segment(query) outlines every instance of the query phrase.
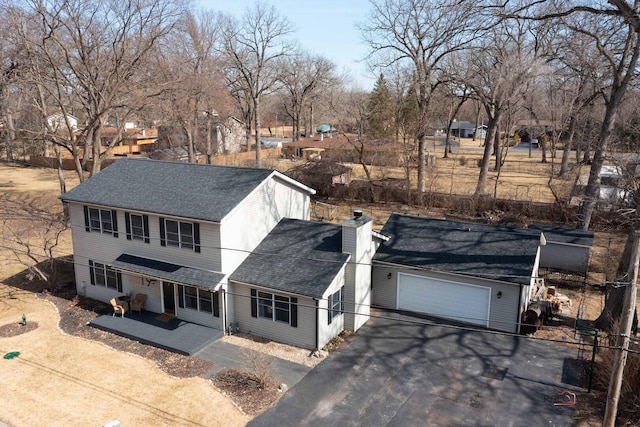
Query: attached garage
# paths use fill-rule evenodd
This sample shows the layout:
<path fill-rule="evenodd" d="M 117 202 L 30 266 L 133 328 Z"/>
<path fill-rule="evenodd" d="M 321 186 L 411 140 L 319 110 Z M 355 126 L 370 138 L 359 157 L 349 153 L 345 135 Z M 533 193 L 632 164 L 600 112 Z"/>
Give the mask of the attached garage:
<path fill-rule="evenodd" d="M 531 285 L 537 277 L 542 233 L 536 230 L 392 214 L 380 233 L 390 238 L 382 243 L 373 259 L 372 278 L 372 304 L 378 307 L 420 313 L 506 332 L 518 332 L 521 313 L 527 304 Z"/>
<path fill-rule="evenodd" d="M 487 327 L 489 326 L 491 288 L 454 282 L 432 278 L 417 276 L 400 273 L 398 274 L 397 305 L 398 309 L 422 313 Z"/>

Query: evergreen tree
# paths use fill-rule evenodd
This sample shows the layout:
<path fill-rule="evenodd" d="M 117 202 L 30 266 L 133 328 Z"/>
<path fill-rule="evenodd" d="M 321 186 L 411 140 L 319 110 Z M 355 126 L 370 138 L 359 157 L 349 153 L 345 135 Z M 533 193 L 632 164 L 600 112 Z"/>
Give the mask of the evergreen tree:
<path fill-rule="evenodd" d="M 367 118 L 369 126 L 369 136 L 372 138 L 391 139 L 395 135 L 393 105 L 391 94 L 383 74 L 382 73 L 376 82 L 373 90 L 369 98 L 368 109 L 369 113 Z"/>

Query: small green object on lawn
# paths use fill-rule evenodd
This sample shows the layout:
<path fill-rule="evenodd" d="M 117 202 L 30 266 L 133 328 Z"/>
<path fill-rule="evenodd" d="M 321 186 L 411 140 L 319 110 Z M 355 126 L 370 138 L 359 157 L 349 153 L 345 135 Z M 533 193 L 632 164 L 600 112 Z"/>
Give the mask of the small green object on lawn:
<path fill-rule="evenodd" d="M 15 352 L 10 352 L 4 355 L 4 359 L 12 359 L 18 357 L 20 354 L 20 352 L 14 351 Z"/>
<path fill-rule="evenodd" d="M 22 320 L 21 324 L 24 326 L 28 325 L 27 324 L 27 321 L 26 316 L 24 313 L 22 316 Z"/>

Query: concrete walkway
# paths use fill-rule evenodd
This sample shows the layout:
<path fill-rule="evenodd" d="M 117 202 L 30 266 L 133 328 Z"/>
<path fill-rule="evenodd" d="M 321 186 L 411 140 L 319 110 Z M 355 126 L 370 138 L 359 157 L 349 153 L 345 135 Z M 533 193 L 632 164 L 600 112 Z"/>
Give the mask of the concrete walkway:
<path fill-rule="evenodd" d="M 195 357 L 215 363 L 214 368 L 206 375 L 209 377 L 226 368 L 251 371 L 251 368 L 246 356 L 247 352 L 252 353 L 256 352 L 221 340 L 216 340 L 195 354 Z M 298 383 L 312 368 L 282 359 L 264 354 L 261 354 L 267 364 L 269 364 L 273 372 L 272 376 L 279 384 L 284 383 L 289 388 Z"/>

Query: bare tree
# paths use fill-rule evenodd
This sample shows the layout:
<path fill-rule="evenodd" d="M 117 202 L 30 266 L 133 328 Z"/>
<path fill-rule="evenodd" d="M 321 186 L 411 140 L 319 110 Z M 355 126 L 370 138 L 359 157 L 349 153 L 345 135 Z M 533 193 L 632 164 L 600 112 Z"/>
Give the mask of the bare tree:
<path fill-rule="evenodd" d="M 205 149 L 209 164 L 213 151 L 211 144 L 211 125 L 212 117 L 228 113 L 229 107 L 228 93 L 224 85 L 222 62 L 217 50 L 220 16 L 209 11 L 202 11 L 196 15 L 188 11 L 178 23 L 176 30 L 161 43 L 158 50 L 158 73 L 162 75 L 162 99 L 166 100 L 164 114 L 178 125 L 185 136 L 189 162 L 196 162 L 198 143 Z"/>
<path fill-rule="evenodd" d="M 628 87 L 635 76 L 640 52 L 640 18 L 637 1 L 613 0 L 602 2 L 576 0 L 567 2 L 544 1 L 506 11 L 508 16 L 519 18 L 550 21 L 557 25 L 561 25 L 569 31 L 586 37 L 591 40 L 598 55 L 590 59 L 602 63 L 608 84 L 603 94 L 605 110 L 594 152 L 592 164 L 583 202 L 579 213 L 578 228 L 588 229 L 599 196 L 600 174 L 612 135 L 618 111 Z"/>
<path fill-rule="evenodd" d="M 102 151 L 101 142 L 102 126 L 110 119 L 119 118 L 118 126 L 122 126 L 125 119 L 145 97 L 141 96 L 142 88 L 149 84 L 145 75 L 149 54 L 155 44 L 173 28 L 183 9 L 180 2 L 161 0 L 110 0 L 102 2 L 91 2 L 87 0 L 29 0 L 15 5 L 32 18 L 30 22 L 33 32 L 25 33 L 25 43 L 33 64 L 38 64 L 39 68 L 33 71 L 40 75 L 36 79 L 45 96 L 46 107 L 41 105 L 42 112 L 69 114 L 71 107 L 82 120 L 81 133 L 84 147 L 83 168 L 90 157 L 94 160 L 89 175 L 99 172 L 102 160 L 109 154 Z M 64 146 L 77 158 L 79 153 L 74 143 L 73 147 Z M 79 171 L 80 180 L 85 179 Z"/>
<path fill-rule="evenodd" d="M 429 112 L 433 92 L 440 83 L 438 67 L 449 54 L 467 47 L 481 32 L 478 25 L 481 17 L 473 2 L 462 2 L 451 0 L 436 2 L 428 0 L 370 0 L 373 9 L 367 20 L 360 25 L 363 37 L 370 49 L 369 59 L 374 66 L 384 68 L 396 63 L 406 63 L 411 66 L 412 78 L 418 106 L 419 127 L 417 136 L 418 144 L 418 191 L 422 194 L 425 190 L 425 144 L 430 122 Z"/>
<path fill-rule="evenodd" d="M 61 240 L 69 225 L 60 211 L 51 211 L 49 207 L 45 207 L 37 200 L 27 203 L 22 200 L 15 200 L 8 197 L 3 197 L 0 203 L 0 219 L 2 226 L 2 237 L 0 247 L 10 254 L 7 259 L 0 260 L 4 263 L 17 263 L 27 268 L 33 278 L 38 278 L 51 287 L 57 286 L 62 272 L 59 261 Z"/>
<path fill-rule="evenodd" d="M 256 167 L 262 167 L 260 139 L 261 118 L 260 113 L 260 103 L 262 96 L 274 90 L 279 79 L 278 60 L 294 51 L 294 43 L 288 40 L 287 36 L 293 32 L 293 25 L 272 6 L 268 6 L 262 3 L 256 3 L 253 9 L 248 9 L 239 22 L 231 17 L 227 17 L 223 33 L 223 47 L 227 60 L 227 79 L 232 92 L 242 95 L 243 99 L 251 102 L 251 110 L 254 126 L 254 139 L 256 147 Z"/>
<path fill-rule="evenodd" d="M 521 97 L 529 81 L 538 71 L 536 60 L 538 45 L 529 25 L 525 23 L 511 23 L 504 20 L 495 24 L 485 39 L 476 46 L 474 50 L 467 56 L 471 72 L 466 84 L 473 89 L 474 95 L 483 106 L 488 119 L 486 135 L 480 173 L 475 193 L 477 195 L 485 193 L 491 156 L 500 152 L 494 141 L 499 141 L 499 125 L 510 104 L 514 103 L 517 98 Z"/>
<path fill-rule="evenodd" d="M 335 65 L 329 60 L 321 56 L 305 53 L 298 51 L 292 56 L 282 61 L 282 73 L 280 77 L 280 81 L 286 94 L 284 101 L 285 110 L 292 121 L 293 127 L 292 140 L 296 141 L 300 139 L 302 122 L 304 117 L 304 112 L 310 108 L 311 101 L 316 93 L 324 88 L 337 82 L 337 78 L 334 74 Z"/>

